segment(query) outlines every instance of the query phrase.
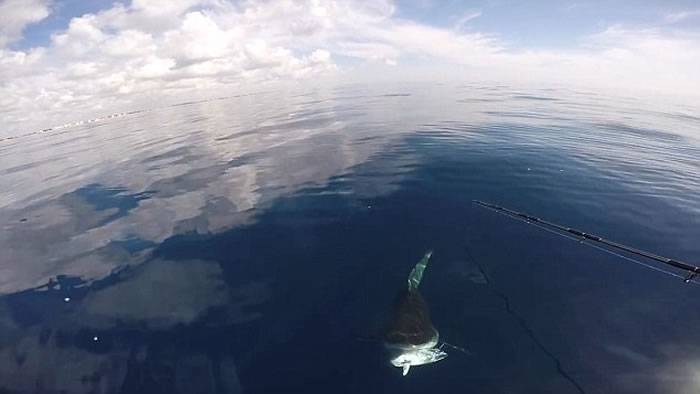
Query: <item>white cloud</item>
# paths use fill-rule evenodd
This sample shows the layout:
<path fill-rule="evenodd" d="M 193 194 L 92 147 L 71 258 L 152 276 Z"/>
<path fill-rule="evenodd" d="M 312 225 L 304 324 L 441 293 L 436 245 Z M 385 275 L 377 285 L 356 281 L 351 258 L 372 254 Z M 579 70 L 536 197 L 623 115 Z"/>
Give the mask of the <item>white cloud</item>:
<path fill-rule="evenodd" d="M 689 10 L 666 14 L 663 20 L 667 23 L 673 24 L 693 18 L 700 17 L 700 9 L 695 10 Z"/>
<path fill-rule="evenodd" d="M 50 1 L 46 0 L 2 0 L 0 3 L 0 49 L 11 43 L 22 38 L 22 33 L 26 26 L 40 21 L 46 18 L 50 13 Z"/>
<path fill-rule="evenodd" d="M 301 1 L 281 0 L 233 3 L 222 0 L 139 1 L 126 5 L 118 3 L 103 11 L 73 18 L 65 30 L 55 33 L 47 47 L 22 50 L 0 49 L 0 120 L 7 129 L 25 131 L 124 110 L 137 109 L 141 102 L 158 102 L 203 91 L 215 93 L 216 88 L 237 89 L 244 86 L 256 86 L 265 81 L 307 78 L 332 73 L 339 68 L 345 76 L 352 74 L 352 65 L 338 67 L 334 62 L 349 58 L 373 64 L 378 72 L 366 77 L 382 80 L 414 69 L 424 74 L 472 78 L 502 79 L 507 78 L 574 83 L 604 87 L 646 88 L 668 92 L 692 93 L 700 89 L 696 69 L 700 61 L 700 40 L 697 34 L 614 26 L 586 39 L 577 47 L 553 50 L 518 50 L 493 35 L 430 26 L 395 17 L 396 8 L 391 1 L 309 0 Z M 23 22 L 1 31 L 6 40 L 17 40 L 23 26 L 48 14 L 47 3 L 31 0 Z M 460 26 L 481 14 L 472 11 L 457 21 Z M 20 2 L 6 1 L 2 6 L 16 4 Z"/>
<path fill-rule="evenodd" d="M 457 20 L 455 24 L 455 30 L 461 30 L 465 27 L 468 22 L 475 19 L 480 17 L 483 14 L 479 11 L 469 11 L 462 16 L 458 19 Z"/>

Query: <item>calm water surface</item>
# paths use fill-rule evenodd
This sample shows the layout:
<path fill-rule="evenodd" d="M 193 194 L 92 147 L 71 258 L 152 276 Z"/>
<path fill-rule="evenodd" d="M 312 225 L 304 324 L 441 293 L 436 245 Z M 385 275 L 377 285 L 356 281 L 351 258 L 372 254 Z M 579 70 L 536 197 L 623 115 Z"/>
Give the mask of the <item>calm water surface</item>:
<path fill-rule="evenodd" d="M 0 139 L 0 393 L 546 393 L 696 393 L 700 391 L 700 314 L 696 313 L 700 287 L 631 263 L 474 206 L 471 199 L 486 200 L 586 230 L 621 242 L 694 263 L 700 262 L 700 115 L 693 106 L 611 97 L 564 89 L 529 89 L 492 85 L 411 85 L 351 86 L 303 91 L 277 91 L 148 109 L 83 125 Z M 454 351 L 441 363 L 413 368 L 407 377 L 388 365 L 380 345 L 366 339 L 377 337 L 393 297 L 414 264 L 429 248 L 435 251 L 421 287 L 443 339 L 470 350 L 469 356 Z"/>

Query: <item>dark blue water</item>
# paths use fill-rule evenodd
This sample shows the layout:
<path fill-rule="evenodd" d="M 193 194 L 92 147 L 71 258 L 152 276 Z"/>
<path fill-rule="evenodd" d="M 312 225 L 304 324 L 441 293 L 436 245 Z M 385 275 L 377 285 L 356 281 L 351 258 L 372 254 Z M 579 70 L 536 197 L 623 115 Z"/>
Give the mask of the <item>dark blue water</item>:
<path fill-rule="evenodd" d="M 0 393 L 415 393 L 438 392 L 511 393 L 695 393 L 700 391 L 700 314 L 696 313 L 700 287 L 474 206 L 472 199 L 486 200 L 605 236 L 620 242 L 698 264 L 700 251 L 700 119 L 695 106 L 658 100 L 607 97 L 588 92 L 489 85 L 444 86 L 411 84 L 279 91 L 153 108 L 77 126 L 3 139 L 0 148 Z M 406 378 L 388 363 L 380 345 L 375 342 L 395 293 L 403 287 L 412 266 L 429 248 L 435 252 L 420 287 L 443 339 L 471 351 L 470 356 L 454 351 L 440 363 L 412 368 Z"/>

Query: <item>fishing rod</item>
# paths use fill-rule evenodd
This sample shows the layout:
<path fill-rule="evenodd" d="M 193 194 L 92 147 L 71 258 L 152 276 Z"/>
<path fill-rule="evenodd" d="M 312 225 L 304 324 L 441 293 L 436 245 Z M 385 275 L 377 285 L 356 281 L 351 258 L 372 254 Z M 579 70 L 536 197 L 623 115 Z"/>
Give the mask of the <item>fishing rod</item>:
<path fill-rule="evenodd" d="M 563 233 L 574 235 L 581 242 L 588 240 L 606 246 L 610 248 L 646 258 L 685 271 L 688 275 L 683 278 L 686 283 L 690 283 L 700 272 L 700 267 L 675 259 L 668 258 L 663 256 L 608 240 L 599 236 L 545 220 L 531 215 L 506 208 L 493 204 L 477 200 L 473 200 L 474 203 L 482 207 L 526 223 L 531 224 L 546 230 L 551 231 L 558 235 L 565 236 Z M 608 249 L 597 247 L 602 250 L 624 258 L 626 256 L 619 255 Z M 631 259 L 631 260 L 653 269 L 656 268 Z M 677 275 L 661 270 L 659 271 L 677 276 Z M 590 247 L 595 245 L 588 244 Z"/>

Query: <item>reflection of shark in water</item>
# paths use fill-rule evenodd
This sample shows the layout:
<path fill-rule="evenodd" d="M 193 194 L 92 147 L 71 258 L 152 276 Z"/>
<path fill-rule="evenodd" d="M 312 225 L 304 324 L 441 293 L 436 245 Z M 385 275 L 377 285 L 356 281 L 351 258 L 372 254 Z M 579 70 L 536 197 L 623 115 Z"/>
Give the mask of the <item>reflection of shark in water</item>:
<path fill-rule="evenodd" d="M 448 356 L 442 349 L 442 345 L 438 347 L 439 341 L 439 333 L 432 324 L 427 304 L 418 290 L 424 271 L 433 252 L 428 252 L 416 265 L 408 277 L 408 287 L 398 294 L 394 307 L 393 314 L 384 335 L 384 343 L 390 355 L 390 362 L 394 367 L 402 368 L 404 377 L 408 372 L 411 366 L 429 364 L 442 360 Z"/>

